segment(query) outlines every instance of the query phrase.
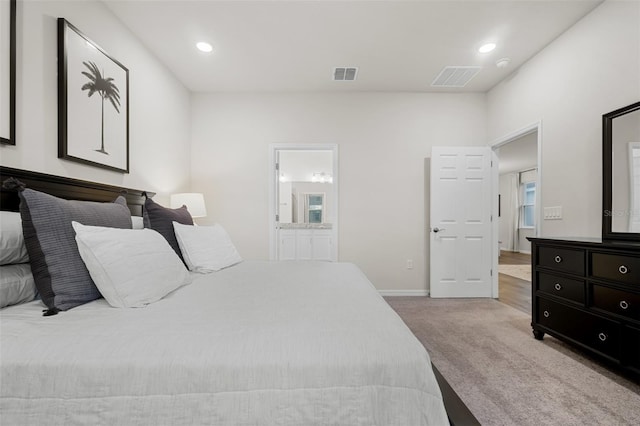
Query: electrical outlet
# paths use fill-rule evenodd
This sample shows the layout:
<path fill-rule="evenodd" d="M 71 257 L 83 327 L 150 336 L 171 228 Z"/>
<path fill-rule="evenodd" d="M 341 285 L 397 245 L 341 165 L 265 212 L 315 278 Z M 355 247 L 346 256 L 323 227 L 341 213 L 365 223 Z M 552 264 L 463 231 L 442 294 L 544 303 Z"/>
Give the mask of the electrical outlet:
<path fill-rule="evenodd" d="M 413 260 L 410 259 L 406 261 L 406 269 L 413 269 Z"/>

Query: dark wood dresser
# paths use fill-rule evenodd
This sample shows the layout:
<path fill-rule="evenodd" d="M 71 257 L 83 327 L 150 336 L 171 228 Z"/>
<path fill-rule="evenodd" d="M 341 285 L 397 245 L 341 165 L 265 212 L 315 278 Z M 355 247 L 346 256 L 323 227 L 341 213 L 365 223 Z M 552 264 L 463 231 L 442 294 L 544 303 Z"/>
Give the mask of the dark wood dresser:
<path fill-rule="evenodd" d="M 545 333 L 590 351 L 612 362 L 635 379 L 640 379 L 640 243 L 631 242 L 609 243 L 596 239 L 570 239 L 530 238 L 532 251 L 532 327 L 535 338 L 542 340 Z"/>

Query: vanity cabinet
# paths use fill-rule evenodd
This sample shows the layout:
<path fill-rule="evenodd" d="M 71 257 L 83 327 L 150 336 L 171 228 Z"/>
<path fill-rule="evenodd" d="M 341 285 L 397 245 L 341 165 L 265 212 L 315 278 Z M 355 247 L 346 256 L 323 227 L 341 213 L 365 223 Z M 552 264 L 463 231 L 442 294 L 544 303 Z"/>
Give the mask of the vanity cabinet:
<path fill-rule="evenodd" d="M 296 260 L 297 256 L 296 249 L 296 230 L 292 230 L 279 229 L 279 260 Z"/>
<path fill-rule="evenodd" d="M 280 251 L 279 260 L 317 260 L 330 261 L 334 260 L 333 252 L 332 229 L 280 229 Z"/>
<path fill-rule="evenodd" d="M 532 246 L 532 325 L 534 337 L 542 341 L 545 333 L 580 347 L 608 360 L 636 378 L 640 378 L 640 243 L 631 242 L 617 243 L 607 243 L 597 239 L 564 239 L 530 238 Z"/>

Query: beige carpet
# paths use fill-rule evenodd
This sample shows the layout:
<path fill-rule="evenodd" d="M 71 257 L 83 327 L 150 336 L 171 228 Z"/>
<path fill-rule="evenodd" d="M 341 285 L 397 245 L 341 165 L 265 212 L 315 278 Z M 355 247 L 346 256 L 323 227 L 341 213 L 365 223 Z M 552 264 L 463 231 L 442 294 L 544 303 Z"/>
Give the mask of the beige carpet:
<path fill-rule="evenodd" d="M 520 265 L 502 264 L 498 266 L 499 273 L 508 275 L 524 280 L 531 282 L 531 265 Z"/>
<path fill-rule="evenodd" d="M 500 302 L 489 299 L 432 299 L 425 297 L 386 297 L 387 301 L 400 315 L 431 354 L 432 361 L 476 417 L 484 425 L 640 425 L 640 386 L 608 369 L 598 362 L 554 338 L 546 336 L 543 341 L 534 340 L 531 330 L 529 316 Z"/>

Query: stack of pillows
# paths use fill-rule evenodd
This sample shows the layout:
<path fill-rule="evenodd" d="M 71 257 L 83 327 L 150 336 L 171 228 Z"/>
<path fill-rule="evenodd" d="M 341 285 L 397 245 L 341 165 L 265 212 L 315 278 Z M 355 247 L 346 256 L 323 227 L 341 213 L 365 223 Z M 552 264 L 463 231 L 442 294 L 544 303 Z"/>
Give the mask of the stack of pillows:
<path fill-rule="evenodd" d="M 0 211 L 0 308 L 11 305 L 27 302 L 33 300 L 36 296 L 36 288 L 31 271 L 29 259 L 24 241 L 20 214 L 12 212 Z"/>
<path fill-rule="evenodd" d="M 37 291 L 47 308 L 44 315 L 53 315 L 102 297 L 113 307 L 141 307 L 159 300 L 176 289 L 191 282 L 193 276 L 186 270 L 203 273 L 217 271 L 240 262 L 241 258 L 225 231 L 220 225 L 208 226 L 195 226 L 187 208 L 170 209 L 159 205 L 150 199 L 146 199 L 142 223 L 130 214 L 125 198 L 120 196 L 112 203 L 65 200 L 32 189 L 22 189 L 20 193 L 20 213 L 2 212 L 2 232 L 0 236 L 2 252 L 2 263 L 0 289 L 0 307 L 33 300 Z M 9 273 L 9 268 L 18 271 Z"/>

